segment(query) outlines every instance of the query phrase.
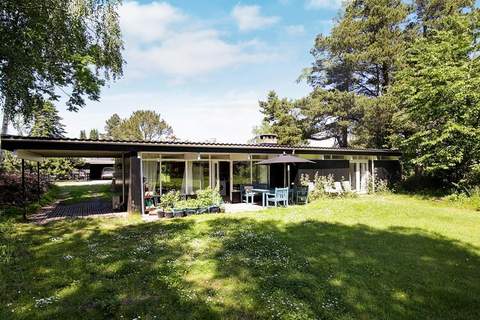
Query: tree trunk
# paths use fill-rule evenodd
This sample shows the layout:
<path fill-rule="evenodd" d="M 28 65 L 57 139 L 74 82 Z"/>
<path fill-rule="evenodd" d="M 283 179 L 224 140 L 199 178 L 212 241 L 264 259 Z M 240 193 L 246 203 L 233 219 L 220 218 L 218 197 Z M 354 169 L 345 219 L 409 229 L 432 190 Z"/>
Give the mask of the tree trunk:
<path fill-rule="evenodd" d="M 8 130 L 8 118 L 6 112 L 4 112 L 3 115 L 1 133 L 1 135 L 7 134 Z M 4 157 L 2 146 L 2 139 L 0 135 L 0 169 L 3 165 L 3 161 Z"/>
<path fill-rule="evenodd" d="M 348 129 L 346 128 L 341 128 L 340 131 L 338 142 L 339 147 L 343 148 L 347 148 L 348 146 Z"/>

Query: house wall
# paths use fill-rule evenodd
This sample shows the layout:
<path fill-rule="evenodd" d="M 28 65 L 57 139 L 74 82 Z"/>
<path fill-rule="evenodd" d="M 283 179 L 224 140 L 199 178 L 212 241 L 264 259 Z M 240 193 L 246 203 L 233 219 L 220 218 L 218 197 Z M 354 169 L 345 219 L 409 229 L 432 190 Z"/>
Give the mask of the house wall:
<path fill-rule="evenodd" d="M 145 191 L 161 194 L 170 188 L 165 188 L 167 182 L 176 181 L 176 188 L 187 196 L 194 195 L 195 191 L 193 187 L 194 172 L 191 167 L 197 163 L 208 163 L 208 173 L 203 180 L 211 185 L 220 177 L 221 184 L 223 177 L 229 176 L 225 183 L 226 190 L 225 200 L 236 202 L 240 201 L 240 185 L 246 185 L 255 184 L 255 178 L 254 169 L 263 166 L 254 164 L 258 161 L 278 156 L 277 154 L 262 155 L 243 153 L 220 154 L 216 153 L 152 153 L 140 153 L 142 160 L 137 157 L 130 157 L 130 207 L 129 211 L 134 209 L 134 205 L 138 204 Z M 332 175 L 335 181 L 350 181 L 353 190 L 360 192 L 367 192 L 367 180 L 371 177 L 372 163 L 375 167 L 376 177 L 390 180 L 398 176 L 400 167 L 398 160 L 375 160 L 375 156 L 347 155 L 339 155 L 297 154 L 297 156 L 313 161 L 313 163 L 290 164 L 290 180 L 292 184 L 298 185 L 302 174 L 308 174 L 312 181 L 316 173 L 321 176 Z M 268 165 L 268 187 L 283 187 L 287 179 L 284 176 L 286 166 L 281 164 Z M 166 165 L 174 163 L 183 165 L 182 177 L 173 176 Z M 217 174 L 213 174 L 215 164 L 225 164 L 223 171 L 220 165 Z M 163 176 L 163 170 L 167 170 L 167 174 Z M 236 164 L 240 171 L 236 171 Z M 135 209 L 143 211 L 141 207 Z"/>
<path fill-rule="evenodd" d="M 350 176 L 349 169 L 349 160 L 314 160 L 314 163 L 304 163 L 291 166 L 292 181 L 298 184 L 300 180 L 302 174 L 308 174 L 312 181 L 316 173 L 321 176 L 325 176 L 332 175 L 335 181 L 348 180 Z"/>
<path fill-rule="evenodd" d="M 141 170 L 141 159 L 139 159 L 136 153 L 129 156 L 129 179 L 128 196 L 127 211 L 132 212 L 143 211 L 143 186 Z"/>
<path fill-rule="evenodd" d="M 401 163 L 397 160 L 374 160 L 375 174 L 375 179 L 387 180 L 391 184 L 400 181 L 402 173 Z"/>

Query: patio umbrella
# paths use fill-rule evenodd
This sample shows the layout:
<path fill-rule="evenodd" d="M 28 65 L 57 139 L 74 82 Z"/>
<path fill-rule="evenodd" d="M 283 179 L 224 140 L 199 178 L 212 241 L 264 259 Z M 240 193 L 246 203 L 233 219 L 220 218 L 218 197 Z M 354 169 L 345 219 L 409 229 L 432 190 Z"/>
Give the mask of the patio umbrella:
<path fill-rule="evenodd" d="M 288 154 L 284 154 L 277 156 L 277 157 L 261 161 L 256 163 L 256 165 L 263 165 L 280 164 L 284 164 L 284 167 L 287 166 L 288 176 L 287 174 L 288 180 L 288 186 L 290 186 L 290 164 L 301 163 L 314 163 L 314 162 L 303 158 L 297 157 L 293 155 Z"/>

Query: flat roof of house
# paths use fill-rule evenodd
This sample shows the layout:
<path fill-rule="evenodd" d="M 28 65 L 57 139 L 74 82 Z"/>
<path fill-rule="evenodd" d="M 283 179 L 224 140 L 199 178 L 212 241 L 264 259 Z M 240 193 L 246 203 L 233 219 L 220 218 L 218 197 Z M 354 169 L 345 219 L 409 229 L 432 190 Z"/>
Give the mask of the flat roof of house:
<path fill-rule="evenodd" d="M 129 154 L 141 152 L 184 152 L 207 153 L 246 153 L 277 154 L 285 153 L 311 154 L 367 155 L 401 156 L 401 152 L 397 150 L 383 149 L 343 148 L 302 145 L 294 146 L 274 144 L 249 144 L 206 142 L 174 141 L 138 141 L 91 139 L 60 138 L 35 137 L 11 135 L 2 135 L 1 141 L 2 147 L 7 150 L 28 153 L 41 157 L 120 157 L 124 154 Z"/>

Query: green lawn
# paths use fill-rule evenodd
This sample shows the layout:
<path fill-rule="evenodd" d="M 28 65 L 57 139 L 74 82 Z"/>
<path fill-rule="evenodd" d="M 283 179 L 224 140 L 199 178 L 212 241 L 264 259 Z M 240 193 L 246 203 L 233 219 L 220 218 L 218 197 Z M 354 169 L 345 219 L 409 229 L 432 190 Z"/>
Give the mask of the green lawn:
<path fill-rule="evenodd" d="M 56 187 L 58 190 L 58 197 L 61 198 L 64 204 L 72 204 L 95 199 L 101 199 L 107 201 L 111 201 L 112 192 L 111 191 L 111 184 L 107 182 L 103 184 L 86 184 L 88 185 L 64 184 Z"/>
<path fill-rule="evenodd" d="M 0 226 L 0 319 L 90 319 L 99 318 L 148 319 L 467 319 L 480 319 L 480 211 L 449 207 L 443 202 L 417 199 L 408 196 L 391 195 L 324 200 L 305 206 L 240 214 L 206 215 L 144 223 L 137 217 L 110 219 L 88 219 L 57 222 L 42 226 L 22 224 L 3 219 Z"/>

